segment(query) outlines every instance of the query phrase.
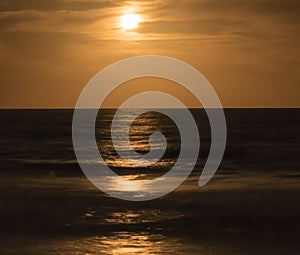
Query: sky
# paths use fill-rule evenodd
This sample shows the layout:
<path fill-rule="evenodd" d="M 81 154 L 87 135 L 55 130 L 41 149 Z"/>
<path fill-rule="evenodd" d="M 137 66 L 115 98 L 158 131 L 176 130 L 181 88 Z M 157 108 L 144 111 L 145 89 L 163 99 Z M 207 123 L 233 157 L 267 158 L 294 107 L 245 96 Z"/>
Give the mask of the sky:
<path fill-rule="evenodd" d="M 97 72 L 119 60 L 129 57 L 144 55 L 163 55 L 180 59 L 197 68 L 211 83 L 224 107 L 300 107 L 300 0 L 294 0 L 171 0 L 146 1 L 88 0 L 0 0 L 0 108 L 73 108 L 82 90 L 87 83 Z M 160 79 L 152 80 L 144 78 L 128 83 L 114 91 L 103 107 L 114 107 L 121 101 L 138 92 L 149 90 L 160 90 L 174 95 L 185 101 L 188 107 L 199 107 L 199 102 L 177 84 Z M 141 21 L 137 29 L 130 31 L 124 30 L 120 25 L 121 16 L 128 13 L 136 13 L 140 15 Z"/>

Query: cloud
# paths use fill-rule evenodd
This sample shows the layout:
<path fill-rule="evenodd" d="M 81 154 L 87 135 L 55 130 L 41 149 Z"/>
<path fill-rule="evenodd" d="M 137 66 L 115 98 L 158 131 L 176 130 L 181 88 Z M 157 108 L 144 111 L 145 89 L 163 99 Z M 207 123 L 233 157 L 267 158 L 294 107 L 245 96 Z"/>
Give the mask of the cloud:
<path fill-rule="evenodd" d="M 81 10 L 79 11 L 105 8 L 115 6 L 114 2 L 104 0 L 100 1 L 92 0 L 2 0 L 0 3 L 0 11 L 13 11 L 36 10 L 44 11 L 63 10 Z"/>
<path fill-rule="evenodd" d="M 235 0 L 225 0 L 227 1 L 219 0 L 188 0 L 190 1 L 178 2 L 177 6 L 182 9 L 185 9 L 191 11 L 200 11 L 201 9 L 210 10 L 217 12 L 221 12 L 226 13 L 228 12 L 233 13 L 237 12 L 238 13 L 259 14 L 264 14 L 275 15 L 279 14 L 286 15 L 291 15 L 291 14 L 299 16 L 300 4 L 299 0 L 247 0 L 243 1 Z"/>
<path fill-rule="evenodd" d="M 231 28 L 240 27 L 245 22 L 239 21 L 230 20 L 222 19 L 198 19 L 200 20 L 188 21 L 168 21 L 142 22 L 136 32 L 143 33 L 159 33 L 163 34 L 174 33 L 186 34 L 186 35 L 190 34 L 213 35 L 219 34 Z"/>
<path fill-rule="evenodd" d="M 179 32 L 189 37 L 189 34 L 194 34 L 225 35 L 234 40 L 242 39 L 253 40 L 253 43 L 263 40 L 276 40 L 299 41 L 299 35 L 298 31 L 300 26 L 300 2 L 293 0 L 257 0 L 247 1 L 229 0 L 225 1 L 221 0 L 191 0 L 187 1 L 176 1 L 167 8 L 160 8 L 160 16 L 156 16 L 155 25 L 150 22 L 140 27 L 139 32 L 144 32 L 151 31 L 159 33 L 164 33 Z M 240 44 L 240 40 L 236 41 Z"/>
<path fill-rule="evenodd" d="M 251 38 L 255 37 L 260 38 L 291 37 L 296 37 L 295 30 L 299 28 L 300 18 L 300 2 L 295 0 L 251 0 L 246 1 L 230 0 L 211 0 L 161 1 L 121 1 L 113 0 L 109 1 L 81 0 L 6 0 L 0 2 L 0 30 L 31 31 L 43 31 L 56 32 L 69 31 L 81 33 L 92 34 L 96 31 L 102 31 L 101 36 L 102 40 L 122 38 L 114 35 L 113 31 L 120 30 L 117 19 L 127 8 L 135 10 L 143 16 L 144 20 L 136 31 L 140 35 L 135 38 L 148 39 L 142 36 L 147 34 L 154 38 L 168 34 L 169 39 L 174 39 L 186 37 L 186 39 L 195 38 L 195 35 L 221 35 L 246 37 Z"/>

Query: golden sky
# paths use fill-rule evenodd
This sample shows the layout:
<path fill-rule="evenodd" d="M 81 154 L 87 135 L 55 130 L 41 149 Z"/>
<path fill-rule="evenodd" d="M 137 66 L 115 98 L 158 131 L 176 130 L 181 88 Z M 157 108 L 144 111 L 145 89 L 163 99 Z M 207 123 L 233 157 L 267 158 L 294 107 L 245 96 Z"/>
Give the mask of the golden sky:
<path fill-rule="evenodd" d="M 0 0 L 0 88 L 0 108 L 57 108 L 74 107 L 82 89 L 93 75 L 108 65 L 127 57 L 148 54 L 157 54 L 178 58 L 196 67 L 210 82 L 218 94 L 224 107 L 300 107 L 300 79 L 300 0 L 180 0 L 137 1 L 55 0 Z M 198 105 L 185 91 L 181 91 L 177 85 L 160 80 L 147 81 L 142 79 L 138 82 L 128 83 L 128 89 L 120 88 L 106 105 L 110 107 L 118 103 L 118 95 L 129 96 L 141 90 L 159 87 L 166 91 L 182 97 L 191 108 Z M 120 17 L 127 13 L 138 13 L 142 20 L 136 30 L 125 31 L 120 25 Z"/>

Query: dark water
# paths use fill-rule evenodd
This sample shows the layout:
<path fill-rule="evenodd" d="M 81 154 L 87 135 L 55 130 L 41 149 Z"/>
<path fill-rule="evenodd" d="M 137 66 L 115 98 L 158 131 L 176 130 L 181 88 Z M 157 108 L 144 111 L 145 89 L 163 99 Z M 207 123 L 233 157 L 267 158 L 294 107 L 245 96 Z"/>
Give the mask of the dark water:
<path fill-rule="evenodd" d="M 1 229 L 0 254 L 267 254 L 299 254 L 300 248 L 297 241 L 300 224 L 300 166 L 299 162 L 300 144 L 300 109 L 226 109 L 225 113 L 228 127 L 228 139 L 224 158 L 216 175 L 210 183 L 201 189 L 196 184 L 208 154 L 210 143 L 210 127 L 204 110 L 192 110 L 200 131 L 201 143 L 200 155 L 191 177 L 175 191 L 159 199 L 146 202 L 128 202 L 109 197 L 90 184 L 83 174 L 77 163 L 73 149 L 71 136 L 72 110 L 1 110 L 0 143 L 1 188 L 0 203 Z M 164 174 L 175 164 L 180 150 L 180 136 L 174 122 L 165 116 L 153 111 L 143 115 L 134 122 L 131 129 L 131 144 L 135 150 L 143 154 L 149 151 L 149 135 L 156 131 L 162 132 L 168 140 L 167 149 L 162 159 L 151 167 L 136 167 L 129 165 L 116 153 L 110 138 L 110 124 L 115 110 L 103 110 L 99 114 L 95 132 L 100 152 L 106 163 L 117 173 L 129 179 L 151 179 Z M 157 143 L 153 149 L 159 149 L 161 144 Z"/>
<path fill-rule="evenodd" d="M 82 173 L 77 164 L 73 149 L 71 128 L 73 110 L 1 110 L 0 115 L 1 119 L 0 136 L 0 153 L 1 172 L 21 171 L 42 174 L 49 171 L 54 171 L 59 175 L 81 175 Z M 251 170 L 255 171 L 262 170 L 299 170 L 299 157 L 300 109 L 225 109 L 228 128 L 228 137 L 226 151 L 220 171 L 226 170 L 235 171 Z M 172 164 L 180 149 L 180 138 L 175 124 L 168 118 L 161 114 L 151 112 L 142 116 L 133 123 L 132 134 L 133 147 L 140 152 L 149 150 L 148 143 L 149 135 L 155 131 L 162 131 L 168 140 L 168 150 L 161 161 L 161 165 L 156 165 L 156 169 Z M 111 167 L 122 167 L 122 171 L 126 171 L 123 162 L 119 162 L 120 158 L 114 151 L 110 138 L 110 123 L 114 114 L 115 110 L 101 110 L 95 130 L 100 151 Z M 192 110 L 200 130 L 201 142 L 201 150 L 199 160 L 199 166 L 206 159 L 210 144 L 210 127 L 204 110 Z"/>

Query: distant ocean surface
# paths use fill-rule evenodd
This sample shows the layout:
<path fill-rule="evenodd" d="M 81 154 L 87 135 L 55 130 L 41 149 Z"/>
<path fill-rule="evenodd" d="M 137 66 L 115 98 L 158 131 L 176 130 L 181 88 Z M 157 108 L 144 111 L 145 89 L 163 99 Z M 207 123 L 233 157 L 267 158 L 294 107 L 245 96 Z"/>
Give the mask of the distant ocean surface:
<path fill-rule="evenodd" d="M 195 167 L 190 177 L 178 188 L 169 194 L 158 199 L 142 202 L 125 201 L 110 197 L 93 186 L 84 175 L 77 162 L 72 143 L 72 124 L 73 110 L 0 110 L 1 123 L 0 134 L 0 254 L 80 254 L 111 255 L 144 254 L 217 255 L 300 254 L 299 236 L 300 222 L 300 109 L 224 109 L 227 125 L 227 144 L 224 157 L 215 177 L 204 187 L 198 187 L 198 180 L 208 155 L 210 146 L 210 126 L 204 109 L 191 109 L 199 129 L 201 143 L 199 156 Z M 95 135 L 100 153 L 108 166 L 118 174 L 132 180 L 139 179 L 153 179 L 169 171 L 175 163 L 180 151 L 180 137 L 178 128 L 172 120 L 153 109 L 142 115 L 133 122 L 130 131 L 131 144 L 136 151 L 142 154 L 149 151 L 149 135 L 157 131 L 162 132 L 167 140 L 167 148 L 162 158 L 151 167 L 135 167 L 127 163 L 116 153 L 111 140 L 110 125 L 116 109 L 106 109 L 99 112 L 96 124 Z M 124 118 L 119 124 L 120 131 L 132 112 L 124 109 Z M 157 141 L 152 149 L 160 150 L 160 145 Z M 175 112 L 182 109 L 169 109 Z M 189 167 L 188 163 L 181 168 Z"/>
<path fill-rule="evenodd" d="M 73 149 L 72 140 L 72 110 L 0 110 L 1 121 L 0 132 L 0 156 L 1 172 L 16 172 L 43 175 L 53 171 L 58 175 L 81 175 Z M 228 132 L 226 151 L 219 171 L 249 171 L 299 170 L 300 136 L 300 109 L 225 109 Z M 131 138 L 137 151 L 142 153 L 149 151 L 148 142 L 149 135 L 155 131 L 162 131 L 168 140 L 167 150 L 162 160 L 151 170 L 164 172 L 174 163 L 180 150 L 180 136 L 174 122 L 165 116 L 153 111 L 143 115 L 132 124 L 133 134 Z M 99 112 L 95 130 L 100 152 L 108 165 L 119 170 L 120 174 L 133 170 L 125 164 L 116 153 L 111 142 L 110 131 L 110 124 L 116 110 L 107 109 Z M 201 141 L 201 149 L 198 163 L 195 170 L 201 170 L 208 154 L 210 143 L 210 127 L 204 109 L 191 109 L 198 125 Z M 130 115 L 130 109 L 124 113 L 124 117 Z M 181 111 L 179 108 L 172 111 Z M 147 169 L 139 169 L 140 172 Z"/>

